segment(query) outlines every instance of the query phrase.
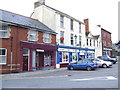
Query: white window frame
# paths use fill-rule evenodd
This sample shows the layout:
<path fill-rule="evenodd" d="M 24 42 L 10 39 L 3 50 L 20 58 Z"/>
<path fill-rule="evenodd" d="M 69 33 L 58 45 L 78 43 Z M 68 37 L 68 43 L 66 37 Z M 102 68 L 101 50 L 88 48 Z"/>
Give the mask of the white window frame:
<path fill-rule="evenodd" d="M 29 40 L 32 41 L 37 41 L 38 39 L 38 32 L 35 30 L 30 29 L 29 32 Z M 31 37 L 32 36 L 36 39 L 31 39 Z M 31 33 L 34 32 L 36 33 Z"/>
<path fill-rule="evenodd" d="M 44 33 L 43 37 L 44 41 L 43 39 L 44 43 L 51 43 L 52 42 L 51 39 L 51 34 L 47 33 Z M 49 35 L 47 38 L 46 35 Z M 48 41 L 45 40 L 48 39 Z"/>
<path fill-rule="evenodd" d="M 0 59 L 1 61 L 4 56 L 5 58 L 5 63 L 0 63 L 0 65 L 5 64 L 6 64 L 7 60 L 7 49 L 5 48 L 0 48 L 1 49 L 5 50 L 5 55 L 0 55 Z"/>
<path fill-rule="evenodd" d="M 82 46 L 82 36 L 79 36 L 79 45 Z"/>
<path fill-rule="evenodd" d="M 64 39 L 64 31 L 60 31 L 60 38 L 62 38 L 63 37 Z M 60 40 L 60 43 L 63 44 L 64 44 L 64 40 Z M 63 41 L 63 42 L 62 43 L 62 41 Z"/>
<path fill-rule="evenodd" d="M 60 27 L 63 28 L 64 28 L 64 16 L 60 15 Z"/>
<path fill-rule="evenodd" d="M 10 32 L 9 34 L 9 26 L 7 25 L 2 25 L 4 24 L 0 25 L 1 29 L 0 27 L 0 32 L 1 34 L 6 33 L 6 35 L 4 36 L 0 35 L 0 38 L 9 38 L 10 34 L 9 36 Z M 3 28 L 2 30 L 3 26 L 6 26 L 8 28 L 4 30 Z"/>
<path fill-rule="evenodd" d="M 74 45 L 74 34 L 71 33 L 70 36 L 70 45 Z"/>

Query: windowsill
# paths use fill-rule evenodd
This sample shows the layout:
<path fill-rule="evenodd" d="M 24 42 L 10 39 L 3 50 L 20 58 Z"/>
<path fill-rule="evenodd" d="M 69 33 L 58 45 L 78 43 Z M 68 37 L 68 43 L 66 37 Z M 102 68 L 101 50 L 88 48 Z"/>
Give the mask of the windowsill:
<path fill-rule="evenodd" d="M 0 65 L 6 65 L 6 63 L 0 63 Z"/>
<path fill-rule="evenodd" d="M 0 37 L 0 39 L 9 39 L 11 37 Z"/>

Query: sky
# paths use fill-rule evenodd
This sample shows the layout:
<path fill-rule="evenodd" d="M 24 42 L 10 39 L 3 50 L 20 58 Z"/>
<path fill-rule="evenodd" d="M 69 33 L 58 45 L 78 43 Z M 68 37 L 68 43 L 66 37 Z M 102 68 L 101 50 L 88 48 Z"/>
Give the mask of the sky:
<path fill-rule="evenodd" d="M 101 25 L 101 27 L 108 31 L 112 33 L 112 42 L 114 43 L 118 42 L 118 4 L 119 0 L 45 0 L 45 4 L 56 9 L 65 13 L 83 22 L 83 20 L 87 18 L 89 19 L 89 23 L 94 26 L 97 25 Z M 32 12 L 33 12 L 34 8 L 34 2 L 39 1 L 37 0 L 0 0 L 0 9 L 1 9 L 9 11 L 29 17 Z M 92 32 L 94 32 L 94 29 L 89 30 Z"/>

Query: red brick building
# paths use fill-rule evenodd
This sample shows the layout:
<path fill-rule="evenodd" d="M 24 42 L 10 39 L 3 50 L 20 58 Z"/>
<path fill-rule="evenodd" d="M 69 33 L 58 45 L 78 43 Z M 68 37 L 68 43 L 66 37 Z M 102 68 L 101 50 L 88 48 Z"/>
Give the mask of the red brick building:
<path fill-rule="evenodd" d="M 27 17 L 13 13 L 7 11 L 1 10 L 0 9 L 0 13 L 2 13 L 2 15 L 0 18 L 0 57 L 0 73 L 19 72 L 27 71 L 31 71 L 40 69 L 49 68 L 55 68 L 56 61 L 56 33 L 52 30 L 40 22 L 38 20 Z"/>
<path fill-rule="evenodd" d="M 105 55 L 112 56 L 112 43 L 111 36 L 111 32 L 108 31 L 102 28 L 101 28 L 102 42 L 102 54 Z M 101 25 L 96 25 L 99 27 L 101 27 Z"/>

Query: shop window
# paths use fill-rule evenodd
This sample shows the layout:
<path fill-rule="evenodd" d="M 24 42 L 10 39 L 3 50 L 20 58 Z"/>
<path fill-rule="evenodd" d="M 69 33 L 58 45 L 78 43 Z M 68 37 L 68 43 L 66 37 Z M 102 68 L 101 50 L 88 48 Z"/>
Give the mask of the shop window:
<path fill-rule="evenodd" d="M 0 64 L 6 64 L 7 51 L 8 50 L 4 48 L 0 48 Z"/>
<path fill-rule="evenodd" d="M 8 38 L 9 36 L 9 29 L 7 25 L 2 25 L 1 23 L 0 28 L 0 38 Z"/>
<path fill-rule="evenodd" d="M 35 30 L 29 30 L 29 40 L 32 41 L 37 41 L 37 31 Z"/>
<path fill-rule="evenodd" d="M 78 56 L 77 53 L 72 53 L 72 60 L 73 62 L 78 60 Z"/>
<path fill-rule="evenodd" d="M 69 53 L 67 52 L 62 52 L 62 62 L 68 62 L 69 60 Z"/>
<path fill-rule="evenodd" d="M 48 33 L 44 33 L 44 42 L 47 43 L 51 43 L 51 35 Z"/>

